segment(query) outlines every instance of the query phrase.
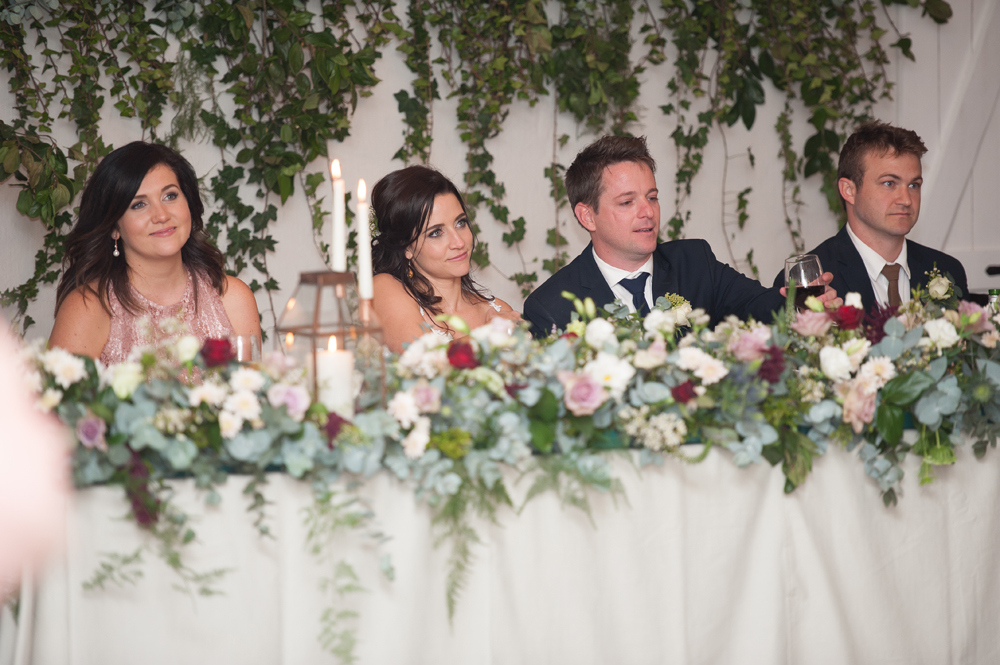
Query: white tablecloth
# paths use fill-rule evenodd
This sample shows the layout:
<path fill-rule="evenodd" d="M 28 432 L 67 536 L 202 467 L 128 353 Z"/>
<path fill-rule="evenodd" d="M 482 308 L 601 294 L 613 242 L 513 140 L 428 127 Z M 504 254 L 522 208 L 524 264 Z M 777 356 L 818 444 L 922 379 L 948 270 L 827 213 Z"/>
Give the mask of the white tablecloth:
<path fill-rule="evenodd" d="M 973 460 L 966 446 L 956 467 L 939 469 L 937 483 L 918 487 L 916 460 L 909 460 L 899 505 L 887 509 L 855 456 L 836 448 L 817 460 L 813 474 L 794 494 L 784 495 L 781 471 L 764 465 L 741 471 L 717 450 L 701 465 L 687 466 L 673 461 L 638 472 L 621 458 L 613 464 L 626 489 L 627 503 L 591 492 L 595 528 L 580 510 L 563 506 L 552 493 L 535 498 L 519 516 L 504 510 L 498 526 L 473 520 L 482 539 L 452 627 L 448 623 L 444 595 L 448 547 L 434 548 L 428 507 L 415 503 L 411 490 L 383 472 L 362 487 L 390 541 L 383 546 L 395 565 L 395 581 L 382 577 L 370 540 L 352 532 L 337 540 L 337 556 L 353 564 L 367 590 L 340 603 L 339 608 L 356 610 L 359 663 L 497 664 L 716 663 L 750 664 L 941 663 L 1000 663 L 1000 454 L 992 449 L 984 461 Z M 129 552 L 145 540 L 126 518 L 127 507 L 118 488 L 95 488 L 78 493 L 69 523 L 69 555 L 40 578 L 29 661 L 39 665 L 223 663 L 291 664 L 337 662 L 319 645 L 320 615 L 331 599 L 318 582 L 332 570 L 306 552 L 303 512 L 312 503 L 310 488 L 285 476 L 272 475 L 266 490 L 273 539 L 258 536 L 241 493 L 245 480 L 234 476 L 223 489 L 221 506 L 206 508 L 190 481 L 177 482 L 178 503 L 194 517 L 199 539 L 184 551 L 193 569 L 232 568 L 219 584 L 225 595 L 193 598 L 173 589 L 178 576 L 148 554 L 136 586 L 86 592 L 81 585 L 98 566 L 102 552 Z M 527 480 L 513 487 L 523 497 Z"/>

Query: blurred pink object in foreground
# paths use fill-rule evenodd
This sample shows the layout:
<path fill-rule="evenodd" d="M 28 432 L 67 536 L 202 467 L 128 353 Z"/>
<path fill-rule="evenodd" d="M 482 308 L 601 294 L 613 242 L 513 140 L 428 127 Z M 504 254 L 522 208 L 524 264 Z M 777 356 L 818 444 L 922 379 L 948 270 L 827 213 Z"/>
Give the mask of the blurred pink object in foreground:
<path fill-rule="evenodd" d="M 38 564 L 45 555 L 62 542 L 69 485 L 68 479 L 69 455 L 67 444 L 69 433 L 59 425 L 54 416 L 41 413 L 34 404 L 37 397 L 26 388 L 25 371 L 19 360 L 16 344 L 7 331 L 5 322 L 0 319 L 0 601 L 15 588 L 24 564 Z"/>

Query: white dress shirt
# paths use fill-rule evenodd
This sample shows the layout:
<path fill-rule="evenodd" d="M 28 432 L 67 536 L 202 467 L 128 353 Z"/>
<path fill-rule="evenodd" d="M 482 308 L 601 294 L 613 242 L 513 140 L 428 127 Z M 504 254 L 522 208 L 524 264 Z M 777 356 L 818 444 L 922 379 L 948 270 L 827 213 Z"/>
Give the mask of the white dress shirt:
<path fill-rule="evenodd" d="M 639 269 L 629 272 L 615 267 L 602 260 L 593 249 L 594 258 L 600 271 L 617 299 L 625 303 L 628 307 L 630 312 L 635 312 L 632 293 L 619 283 L 622 279 L 629 279 L 638 277 L 642 272 L 651 275 L 646 280 L 644 293 L 647 305 L 651 310 L 653 305 L 652 288 L 652 281 L 653 259 L 652 254 Z"/>
<path fill-rule="evenodd" d="M 861 256 L 870 279 L 876 300 L 880 306 L 884 307 L 888 305 L 888 291 L 889 285 L 888 278 L 881 272 L 884 266 L 893 263 L 897 264 L 901 267 L 898 277 L 898 285 L 900 300 L 903 305 L 911 300 L 910 285 L 910 272 L 907 259 L 907 246 L 904 240 L 902 249 L 894 261 L 887 261 L 871 248 L 858 238 L 848 223 L 847 231 L 850 238 Z M 838 294 L 843 298 L 847 294 Z"/>

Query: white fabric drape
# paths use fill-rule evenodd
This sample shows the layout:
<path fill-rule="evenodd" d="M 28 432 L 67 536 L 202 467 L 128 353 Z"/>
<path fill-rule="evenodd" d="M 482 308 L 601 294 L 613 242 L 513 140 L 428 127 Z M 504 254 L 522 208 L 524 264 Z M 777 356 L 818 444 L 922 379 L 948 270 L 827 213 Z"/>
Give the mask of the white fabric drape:
<path fill-rule="evenodd" d="M 785 496 L 781 471 L 763 465 L 742 471 L 716 450 L 700 466 L 671 462 L 639 472 L 620 457 L 613 464 L 626 489 L 627 502 L 591 492 L 594 527 L 583 512 L 563 505 L 551 493 L 534 499 L 519 516 L 502 510 L 499 526 L 473 520 L 481 540 L 453 625 L 448 624 L 444 595 L 448 546 L 434 549 L 428 507 L 415 503 L 411 490 L 383 472 L 361 488 L 390 539 L 383 547 L 396 567 L 394 582 L 378 573 L 378 551 L 358 532 L 337 538 L 334 553 L 354 566 L 367 590 L 339 602 L 338 609 L 356 609 L 359 663 L 603 664 L 608 663 L 788 664 L 899 663 L 1000 663 L 1000 454 L 994 450 L 978 462 L 965 447 L 955 467 L 939 469 L 935 484 L 918 487 L 916 459 L 907 461 L 903 495 L 896 507 L 886 508 L 856 456 L 835 448 L 819 459 L 804 486 Z M 68 556 L 40 580 L 30 661 L 38 665 L 113 665 L 117 663 L 336 663 L 319 645 L 320 615 L 333 598 L 318 582 L 333 571 L 306 551 L 303 511 L 313 503 L 308 485 L 274 474 L 265 490 L 273 539 L 260 537 L 252 525 L 241 478 L 230 478 L 219 507 L 206 507 L 190 481 L 176 482 L 178 504 L 192 515 L 199 539 L 185 549 L 186 562 L 197 570 L 232 568 L 219 584 L 225 595 L 194 599 L 171 588 L 179 578 L 154 557 L 145 554 L 144 577 L 132 586 L 85 593 L 81 583 L 98 567 L 101 552 L 128 552 L 149 541 L 125 517 L 128 508 L 118 488 L 95 488 L 78 493 L 70 518 Z M 528 480 L 513 486 L 523 496 Z"/>

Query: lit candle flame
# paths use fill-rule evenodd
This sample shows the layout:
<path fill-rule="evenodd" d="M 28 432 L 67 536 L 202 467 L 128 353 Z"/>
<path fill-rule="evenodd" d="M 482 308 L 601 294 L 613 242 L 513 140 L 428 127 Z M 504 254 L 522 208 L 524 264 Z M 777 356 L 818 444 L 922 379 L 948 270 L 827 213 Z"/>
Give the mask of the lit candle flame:
<path fill-rule="evenodd" d="M 362 202 L 366 201 L 366 196 L 367 192 L 365 180 L 360 178 L 357 191 L 359 200 Z"/>
<path fill-rule="evenodd" d="M 285 337 L 285 343 L 287 347 L 291 347 L 294 343 L 294 335 L 292 332 L 288 332 Z"/>
<path fill-rule="evenodd" d="M 296 300 L 293 296 L 292 298 L 290 298 L 286 306 L 286 309 L 290 310 L 295 306 Z"/>
<path fill-rule="evenodd" d="M 331 176 L 333 179 L 337 179 L 341 178 L 341 168 L 340 164 L 339 159 L 334 159 L 331 161 L 330 168 Z"/>
<path fill-rule="evenodd" d="M 332 352 L 337 350 L 337 342 L 335 336 L 330 336 L 328 344 L 328 351 Z"/>

